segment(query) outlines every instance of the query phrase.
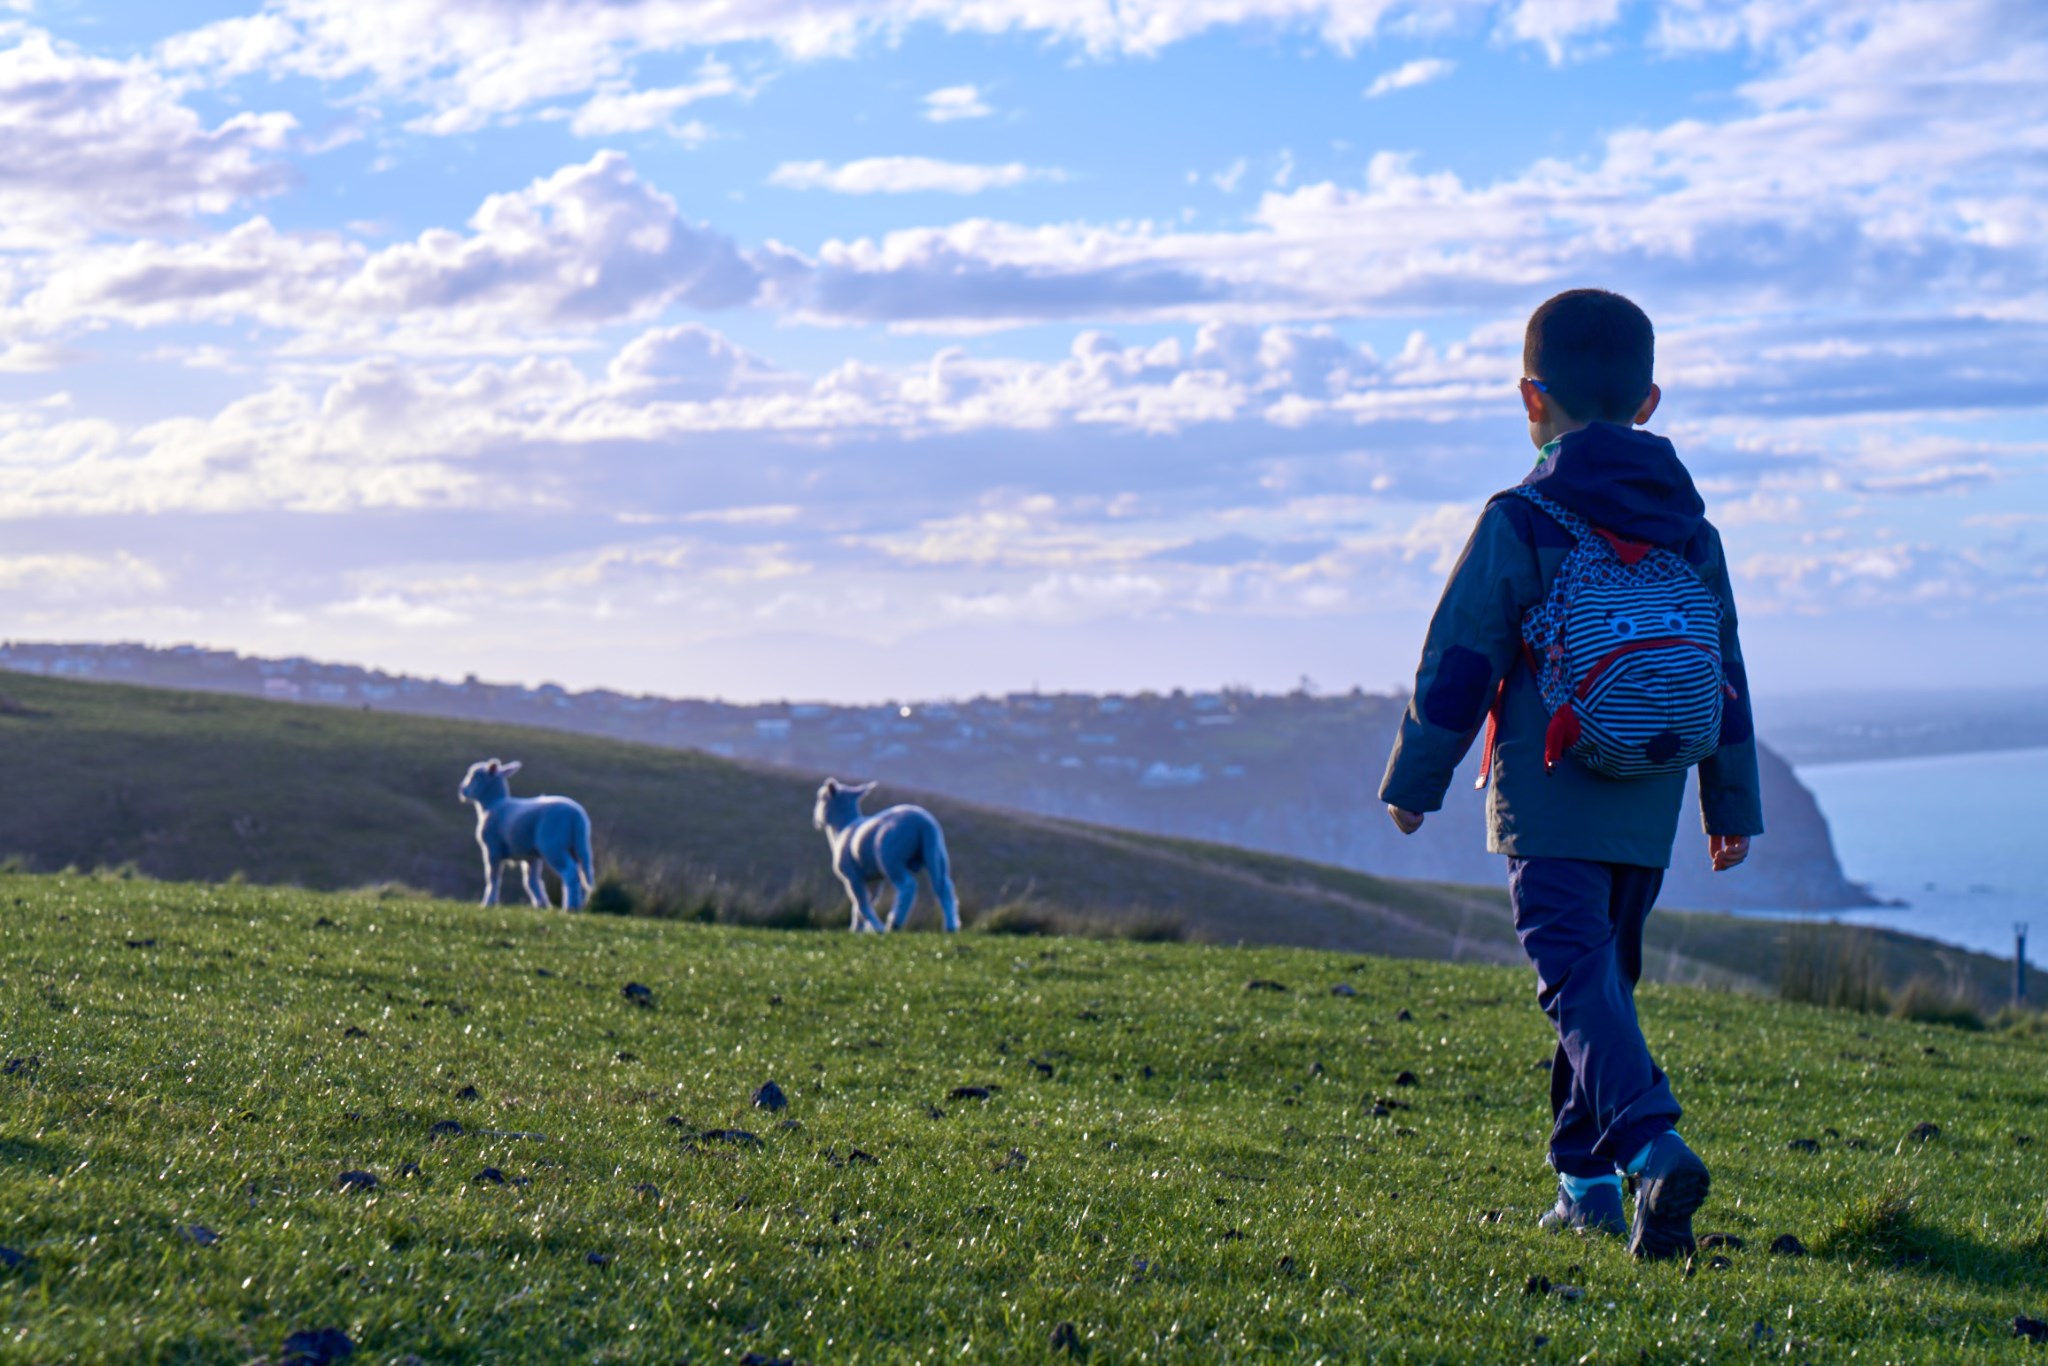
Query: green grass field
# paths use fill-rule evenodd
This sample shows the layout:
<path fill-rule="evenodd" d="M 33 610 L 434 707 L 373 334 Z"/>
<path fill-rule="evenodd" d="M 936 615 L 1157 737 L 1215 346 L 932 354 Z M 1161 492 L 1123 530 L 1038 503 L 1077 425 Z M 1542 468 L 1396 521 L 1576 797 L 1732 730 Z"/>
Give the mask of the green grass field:
<path fill-rule="evenodd" d="M 1616 1245 L 1539 1235 L 1548 1037 L 1525 970 L 1277 950 L 1031 939 L 763 931 L 401 900 L 71 876 L 1 878 L 0 1242 L 24 1259 L 0 1273 L 0 1359 L 27 1361 L 280 1361 L 288 1333 L 334 1327 L 356 1344 L 355 1361 L 948 1361 L 1951 1362 L 2048 1360 L 2013 1332 L 2014 1316 L 2048 1317 L 2048 1044 L 1884 1020 L 1689 988 L 1646 988 L 1645 1019 L 1718 1180 L 1700 1228 L 1742 1239 L 1685 1267 L 1633 1264 Z M 771 1078 L 789 1096 L 781 1114 L 749 1104 Z M 372 1172 L 374 1189 L 337 1189 L 346 1171 Z M 1802 1239 L 1805 1257 L 1768 1251 L 1782 1233 Z"/>
<path fill-rule="evenodd" d="M 708 755 L 532 729 L 13 675 L 0 702 L 0 789 L 34 796 L 0 804 L 0 858 L 20 855 L 33 870 L 130 865 L 153 877 L 215 883 L 232 877 L 332 890 L 396 881 L 448 896 L 476 897 L 481 886 L 472 810 L 454 799 L 467 764 L 491 755 L 525 760 L 517 792 L 563 791 L 584 801 L 595 823 L 599 869 L 669 870 L 688 886 L 827 923 L 844 924 L 848 914 L 810 815 L 819 776 L 721 760 Z M 943 819 L 965 912 L 972 917 L 1023 899 L 1096 924 L 1172 922 L 1193 938 L 1297 945 L 1416 958 L 1513 964 L 1522 961 L 1503 892 L 1396 880 L 1271 855 L 1094 827 L 885 787 L 879 801 L 924 801 Z M 1781 966 L 1804 941 L 1838 932 L 1720 915 L 1664 915 L 1653 921 L 1646 971 L 1656 980 L 1777 988 Z M 1989 1010 L 2003 1000 L 2011 969 L 1994 959 L 1894 932 L 1856 932 L 1893 988 L 1917 977 Z"/>

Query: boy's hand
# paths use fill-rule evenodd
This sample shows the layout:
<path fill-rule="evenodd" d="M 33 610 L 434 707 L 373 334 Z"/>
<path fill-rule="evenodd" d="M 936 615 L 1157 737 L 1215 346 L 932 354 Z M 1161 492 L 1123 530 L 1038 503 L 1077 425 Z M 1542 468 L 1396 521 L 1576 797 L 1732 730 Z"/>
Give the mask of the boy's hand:
<path fill-rule="evenodd" d="M 1389 816 L 1403 835 L 1412 835 L 1423 825 L 1425 818 L 1424 814 L 1409 811 L 1398 806 L 1390 804 L 1387 808 Z"/>
<path fill-rule="evenodd" d="M 1713 870 L 1717 872 L 1725 872 L 1743 863 L 1749 854 L 1751 841 L 1749 836 L 1726 836 L 1714 835 L 1709 837 L 1710 854 Z"/>

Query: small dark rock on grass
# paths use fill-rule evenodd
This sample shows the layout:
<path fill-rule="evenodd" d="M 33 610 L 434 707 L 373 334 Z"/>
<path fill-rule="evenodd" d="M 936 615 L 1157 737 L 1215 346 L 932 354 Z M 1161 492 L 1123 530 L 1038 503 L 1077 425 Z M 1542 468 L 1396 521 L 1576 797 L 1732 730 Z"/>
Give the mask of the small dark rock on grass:
<path fill-rule="evenodd" d="M 344 1191 L 369 1190 L 375 1189 L 379 1183 L 378 1178 L 372 1173 L 366 1170 L 349 1170 L 341 1173 L 336 1182 L 337 1189 Z"/>
<path fill-rule="evenodd" d="M 1245 990 L 1252 991 L 1284 992 L 1288 991 L 1287 986 L 1280 982 L 1268 979 L 1251 979 L 1245 983 Z"/>
<path fill-rule="evenodd" d="M 753 1095 L 752 1102 L 755 1107 L 774 1112 L 779 1112 L 788 1107 L 789 1102 L 784 1092 L 773 1080 L 767 1080 Z"/>
<path fill-rule="evenodd" d="M 1914 1127 L 1910 1134 L 1913 1139 L 1920 1142 L 1925 1142 L 1940 1136 L 1941 1130 L 1939 1126 L 1931 1122 L 1922 1122 Z"/>
<path fill-rule="evenodd" d="M 24 1264 L 27 1260 L 26 1255 L 12 1247 L 0 1246 L 0 1269 L 13 1270 Z"/>
<path fill-rule="evenodd" d="M 1699 1249 L 1706 1250 L 1724 1248 L 1734 1251 L 1741 1251 L 1744 1246 L 1744 1241 L 1740 1236 L 1726 1233 L 1707 1233 L 1698 1240 Z"/>
<path fill-rule="evenodd" d="M 759 1136 L 744 1130 L 733 1128 L 709 1129 L 698 1134 L 700 1138 L 707 1141 L 716 1141 L 751 1147 L 762 1147 L 763 1143 Z"/>
<path fill-rule="evenodd" d="M 585 1260 L 587 1264 L 600 1268 L 608 1266 L 612 1260 L 611 1255 L 598 1251 L 592 1251 L 587 1254 Z"/>
<path fill-rule="evenodd" d="M 1820 1144 L 1815 1140 L 1810 1138 L 1796 1138 L 1789 1141 L 1786 1145 L 1787 1150 L 1809 1153 L 1818 1152 Z"/>
<path fill-rule="evenodd" d="M 316 1330 L 302 1330 L 288 1335 L 284 1340 L 279 1366 L 326 1366 L 354 1355 L 355 1345 L 340 1329 L 324 1328 Z"/>
<path fill-rule="evenodd" d="M 630 982 L 621 989 L 621 994 L 627 1001 L 644 1008 L 651 1007 L 653 1003 L 653 994 L 650 988 L 640 983 Z"/>
<path fill-rule="evenodd" d="M 955 1087 L 948 1094 L 948 1098 L 955 1101 L 968 1100 L 987 1100 L 991 1098 L 993 1088 L 969 1085 Z"/>
<path fill-rule="evenodd" d="M 1419 1081 L 1415 1074 L 1410 1071 L 1403 1070 L 1394 1077 L 1393 1084 L 1397 1086 L 1414 1086 L 1419 1085 Z"/>
<path fill-rule="evenodd" d="M 219 1235 L 207 1226 L 196 1224 L 179 1226 L 177 1231 L 182 1238 L 199 1246 L 212 1246 L 220 1241 Z"/>
<path fill-rule="evenodd" d="M 2022 1337 L 2033 1343 L 2048 1342 L 2048 1323 L 2023 1315 L 2015 1315 L 2012 1327 L 2012 1336 Z"/>
<path fill-rule="evenodd" d="M 33 1076 L 40 1068 L 42 1060 L 38 1054 L 24 1057 L 13 1057 L 6 1060 L 4 1067 L 4 1074 L 9 1076 L 24 1075 Z"/>
<path fill-rule="evenodd" d="M 771 1356 L 750 1350 L 739 1359 L 739 1366 L 799 1366 L 794 1358 L 785 1356 Z"/>
<path fill-rule="evenodd" d="M 450 1119 L 434 1122 L 429 1128 L 429 1138 L 454 1137 L 459 1137 L 465 1132 L 464 1127 L 460 1122 Z"/>
<path fill-rule="evenodd" d="M 1412 1022 L 1415 1018 L 1411 1011 L 1406 1008 L 1403 1008 L 1397 1012 L 1395 1018 L 1396 1022 Z"/>
<path fill-rule="evenodd" d="M 462 1101 L 474 1101 L 480 1098 L 480 1093 L 474 1085 L 466 1085 L 455 1092 L 455 1099 Z"/>
<path fill-rule="evenodd" d="M 1801 1240 L 1793 1234 L 1787 1233 L 1778 1236 L 1770 1245 L 1770 1252 L 1775 1255 L 1797 1257 L 1807 1255 L 1808 1250 Z"/>
<path fill-rule="evenodd" d="M 494 1167 L 487 1166 L 482 1169 L 471 1179 L 473 1184 L 491 1184 L 502 1185 L 506 1183 L 506 1179 L 502 1171 Z"/>
<path fill-rule="evenodd" d="M 1071 1355 L 1079 1352 L 1081 1345 L 1080 1336 L 1075 1323 L 1064 1321 L 1055 1326 L 1049 1337 L 1049 1350 L 1054 1353 Z"/>
<path fill-rule="evenodd" d="M 1339 983 L 1331 988 L 1331 994 L 1340 997 L 1354 997 L 1358 994 L 1355 988 L 1347 983 Z"/>

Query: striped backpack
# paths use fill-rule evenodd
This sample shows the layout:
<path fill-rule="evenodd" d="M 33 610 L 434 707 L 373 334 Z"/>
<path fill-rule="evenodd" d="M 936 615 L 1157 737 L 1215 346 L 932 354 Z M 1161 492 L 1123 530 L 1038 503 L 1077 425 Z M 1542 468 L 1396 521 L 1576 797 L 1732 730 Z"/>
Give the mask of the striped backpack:
<path fill-rule="evenodd" d="M 1576 542 L 1559 567 L 1544 602 L 1526 612 L 1522 625 L 1525 658 L 1537 675 L 1540 694 L 1550 715 L 1543 748 L 1546 772 L 1568 753 L 1597 773 L 1620 780 L 1684 771 L 1719 749 L 1724 701 L 1734 696 L 1720 658 L 1720 606 L 1693 568 L 1678 554 L 1595 527 L 1525 484 L 1508 491 L 1531 502 L 1566 530 Z"/>

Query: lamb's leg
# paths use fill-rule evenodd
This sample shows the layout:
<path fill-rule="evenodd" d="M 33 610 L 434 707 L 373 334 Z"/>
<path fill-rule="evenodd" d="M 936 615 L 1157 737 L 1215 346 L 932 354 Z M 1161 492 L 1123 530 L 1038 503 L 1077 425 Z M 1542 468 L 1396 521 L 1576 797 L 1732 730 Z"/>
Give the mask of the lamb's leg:
<path fill-rule="evenodd" d="M 531 903 L 536 907 L 551 908 L 552 902 L 545 881 L 543 860 L 537 856 L 523 861 L 523 875 L 525 887 Z"/>
<path fill-rule="evenodd" d="M 945 931 L 958 932 L 960 925 L 956 891 L 949 875 L 942 871 L 931 873 L 933 890 L 942 910 Z"/>
<path fill-rule="evenodd" d="M 581 909 L 585 903 L 585 892 L 581 869 L 573 852 L 563 853 L 560 861 L 552 864 L 563 888 L 564 908 L 571 911 Z"/>
<path fill-rule="evenodd" d="M 481 905 L 487 907 L 498 905 L 500 894 L 502 867 L 500 863 L 486 855 L 485 860 L 485 872 L 486 886 Z"/>
<path fill-rule="evenodd" d="M 889 923 L 890 930 L 899 930 L 905 927 L 916 904 L 919 891 L 915 873 L 906 871 L 893 884 L 894 891 Z"/>
<path fill-rule="evenodd" d="M 857 878 L 842 877 L 842 882 L 848 893 L 852 906 L 852 918 L 850 929 L 855 932 L 870 931 L 879 933 L 884 931 L 884 926 L 874 912 L 868 890 L 864 882 Z"/>

